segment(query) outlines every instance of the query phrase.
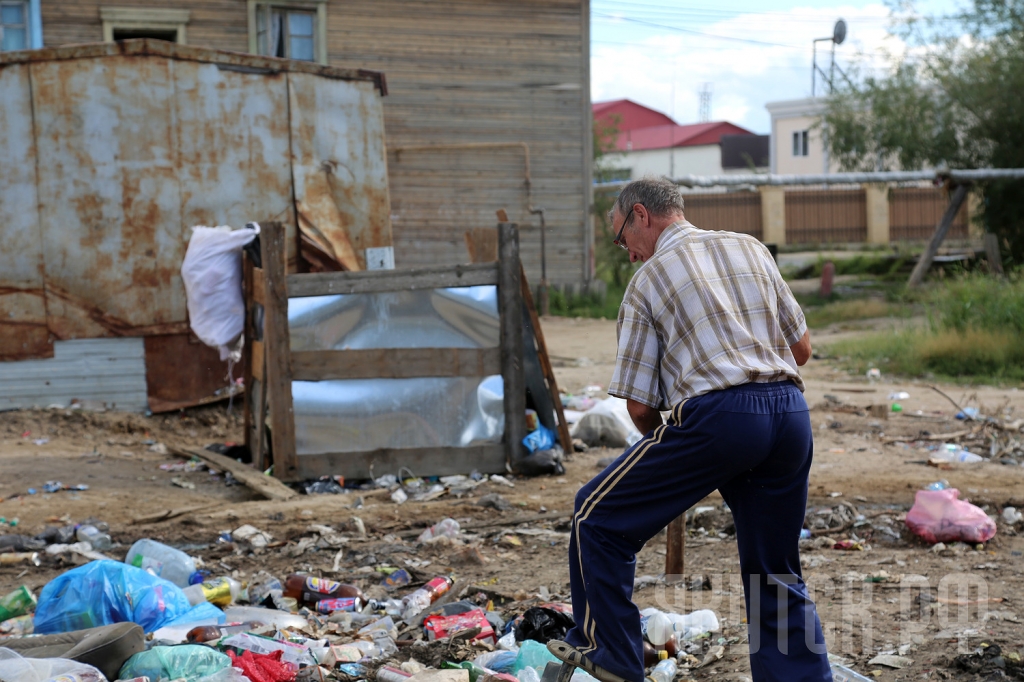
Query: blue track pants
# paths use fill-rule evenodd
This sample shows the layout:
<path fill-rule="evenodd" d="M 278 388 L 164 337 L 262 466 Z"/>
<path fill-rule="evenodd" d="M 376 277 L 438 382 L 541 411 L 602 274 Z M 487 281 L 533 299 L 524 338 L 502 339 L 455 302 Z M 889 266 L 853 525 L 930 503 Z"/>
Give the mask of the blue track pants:
<path fill-rule="evenodd" d="M 801 577 L 798 543 L 805 511 L 813 444 L 808 408 L 802 394 L 791 381 L 773 383 L 748 384 L 702 395 L 675 407 L 669 421 L 640 440 L 576 494 L 569 553 L 571 590 L 576 626 L 565 638 L 600 666 L 632 682 L 644 680 L 639 609 L 631 602 L 636 553 L 662 528 L 717 488 L 733 512 L 746 602 L 753 682 L 827 682 L 832 679 L 818 616 Z"/>

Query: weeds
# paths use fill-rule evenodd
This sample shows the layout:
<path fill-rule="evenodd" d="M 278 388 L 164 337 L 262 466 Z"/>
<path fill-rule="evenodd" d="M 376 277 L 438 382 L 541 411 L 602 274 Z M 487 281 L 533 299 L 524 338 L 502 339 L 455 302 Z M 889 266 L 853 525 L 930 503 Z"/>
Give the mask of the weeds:
<path fill-rule="evenodd" d="M 836 323 L 892 316 L 903 316 L 908 312 L 905 308 L 882 300 L 871 298 L 864 299 L 839 300 L 814 308 L 808 308 L 804 314 L 809 328 L 822 328 Z"/>
<path fill-rule="evenodd" d="M 828 351 L 849 369 L 859 373 L 875 366 L 887 373 L 914 376 L 936 376 L 962 381 L 967 380 L 994 383 L 1017 382 L 1024 380 L 1024 346 L 1019 337 L 1024 330 L 1024 280 L 1019 275 L 1006 281 L 975 275 L 966 275 L 937 285 L 920 297 L 928 312 L 928 325 L 923 328 L 905 327 L 865 338 L 834 343 Z"/>

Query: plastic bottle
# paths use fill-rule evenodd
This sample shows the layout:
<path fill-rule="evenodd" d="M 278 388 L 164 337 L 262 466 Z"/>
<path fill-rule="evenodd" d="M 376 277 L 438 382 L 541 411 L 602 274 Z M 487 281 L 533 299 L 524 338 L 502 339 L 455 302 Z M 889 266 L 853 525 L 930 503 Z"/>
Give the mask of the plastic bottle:
<path fill-rule="evenodd" d="M 943 480 L 937 481 L 930 484 L 925 487 L 926 490 L 944 490 L 949 487 L 949 483 L 944 478 Z"/>
<path fill-rule="evenodd" d="M 834 682 L 871 682 L 870 678 L 868 678 L 856 672 L 845 666 L 835 663 L 831 663 L 831 669 Z"/>
<path fill-rule="evenodd" d="M 192 585 L 183 589 L 190 602 L 194 606 L 200 604 L 205 601 L 218 606 L 224 607 L 234 603 L 242 592 L 242 584 L 228 576 Z"/>
<path fill-rule="evenodd" d="M 646 640 L 656 647 L 661 647 L 666 643 L 673 633 L 673 624 L 666 614 L 660 612 L 656 612 L 641 620 L 641 628 Z"/>
<path fill-rule="evenodd" d="M 274 593 L 281 594 L 283 590 L 283 586 L 280 580 L 276 577 L 264 571 L 259 571 L 249 582 L 243 600 L 253 604 L 262 604 L 266 598 Z"/>
<path fill-rule="evenodd" d="M 264 626 L 266 624 L 256 621 L 249 622 L 230 626 L 208 625 L 197 626 L 186 633 L 186 639 L 188 643 L 204 643 L 218 640 L 224 637 L 243 632 L 248 632 Z"/>
<path fill-rule="evenodd" d="M 480 666 L 471 661 L 464 661 L 457 663 L 449 661 L 445 661 L 441 663 L 441 669 L 465 669 L 469 671 L 469 682 L 477 682 L 480 677 L 485 674 L 485 670 Z"/>
<path fill-rule="evenodd" d="M 79 541 L 89 543 L 94 550 L 99 551 L 103 551 L 110 548 L 112 544 L 111 538 L 109 534 L 105 533 L 92 525 L 80 525 L 76 530 L 76 537 Z"/>
<path fill-rule="evenodd" d="M 425 609 L 449 590 L 455 581 L 451 577 L 437 576 L 412 593 L 404 597 L 402 601 L 402 616 L 407 622 Z"/>
<path fill-rule="evenodd" d="M 417 539 L 418 542 L 422 543 L 437 537 L 444 536 L 454 538 L 458 537 L 460 527 L 457 521 L 451 518 L 446 518 L 423 531 Z"/>
<path fill-rule="evenodd" d="M 376 671 L 376 678 L 377 682 L 403 682 L 408 679 L 411 675 L 399 669 L 389 666 L 383 666 Z"/>
<path fill-rule="evenodd" d="M 37 600 L 30 590 L 25 586 L 21 586 L 20 588 L 0 598 L 0 622 L 26 614 L 36 606 Z"/>
<path fill-rule="evenodd" d="M 141 539 L 132 545 L 125 558 L 125 563 L 147 571 L 180 587 L 184 588 L 202 581 L 203 575 L 196 571 L 195 561 L 185 553 L 150 539 Z"/>
<path fill-rule="evenodd" d="M 665 658 L 656 665 L 646 678 L 655 682 L 672 682 L 677 671 L 677 666 L 675 658 Z"/>
<path fill-rule="evenodd" d="M 644 667 L 647 668 L 651 667 L 657 664 L 658 662 L 667 658 L 668 654 L 667 650 L 656 649 L 655 647 L 645 640 L 643 643 L 643 651 Z"/>
<path fill-rule="evenodd" d="M 312 607 L 319 601 L 339 598 L 350 597 L 358 598 L 361 605 L 365 600 L 363 593 L 357 586 L 300 574 L 291 574 L 286 579 L 283 589 L 283 596 L 287 598 L 294 598 L 302 605 Z"/>

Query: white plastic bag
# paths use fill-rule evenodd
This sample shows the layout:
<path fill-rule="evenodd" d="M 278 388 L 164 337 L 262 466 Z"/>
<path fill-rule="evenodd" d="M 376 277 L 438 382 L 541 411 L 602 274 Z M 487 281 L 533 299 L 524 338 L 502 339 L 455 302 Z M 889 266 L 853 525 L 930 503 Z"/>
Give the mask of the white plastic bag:
<path fill-rule="evenodd" d="M 212 347 L 219 348 L 221 360 L 239 360 L 241 349 L 229 347 L 240 337 L 243 330 L 245 315 L 242 286 L 241 251 L 259 232 L 259 225 L 252 229 L 233 230 L 227 226 L 212 227 L 198 226 L 194 227 L 181 270 L 186 292 L 190 326 L 200 340 Z"/>
<path fill-rule="evenodd" d="M 61 677 L 78 682 L 108 682 L 107 678 L 95 667 L 72 660 L 59 658 L 26 658 L 11 649 L 0 648 L 0 682 L 50 682 Z"/>

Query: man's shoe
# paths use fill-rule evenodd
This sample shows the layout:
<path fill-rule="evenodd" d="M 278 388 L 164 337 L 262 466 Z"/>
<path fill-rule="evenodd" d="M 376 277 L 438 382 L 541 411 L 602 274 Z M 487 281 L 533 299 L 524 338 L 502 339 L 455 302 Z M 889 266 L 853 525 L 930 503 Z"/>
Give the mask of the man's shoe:
<path fill-rule="evenodd" d="M 593 662 L 576 648 L 563 641 L 557 640 L 552 640 L 547 643 L 547 648 L 554 656 L 566 664 L 582 669 L 601 682 L 628 682 L 624 678 L 604 669 Z"/>

